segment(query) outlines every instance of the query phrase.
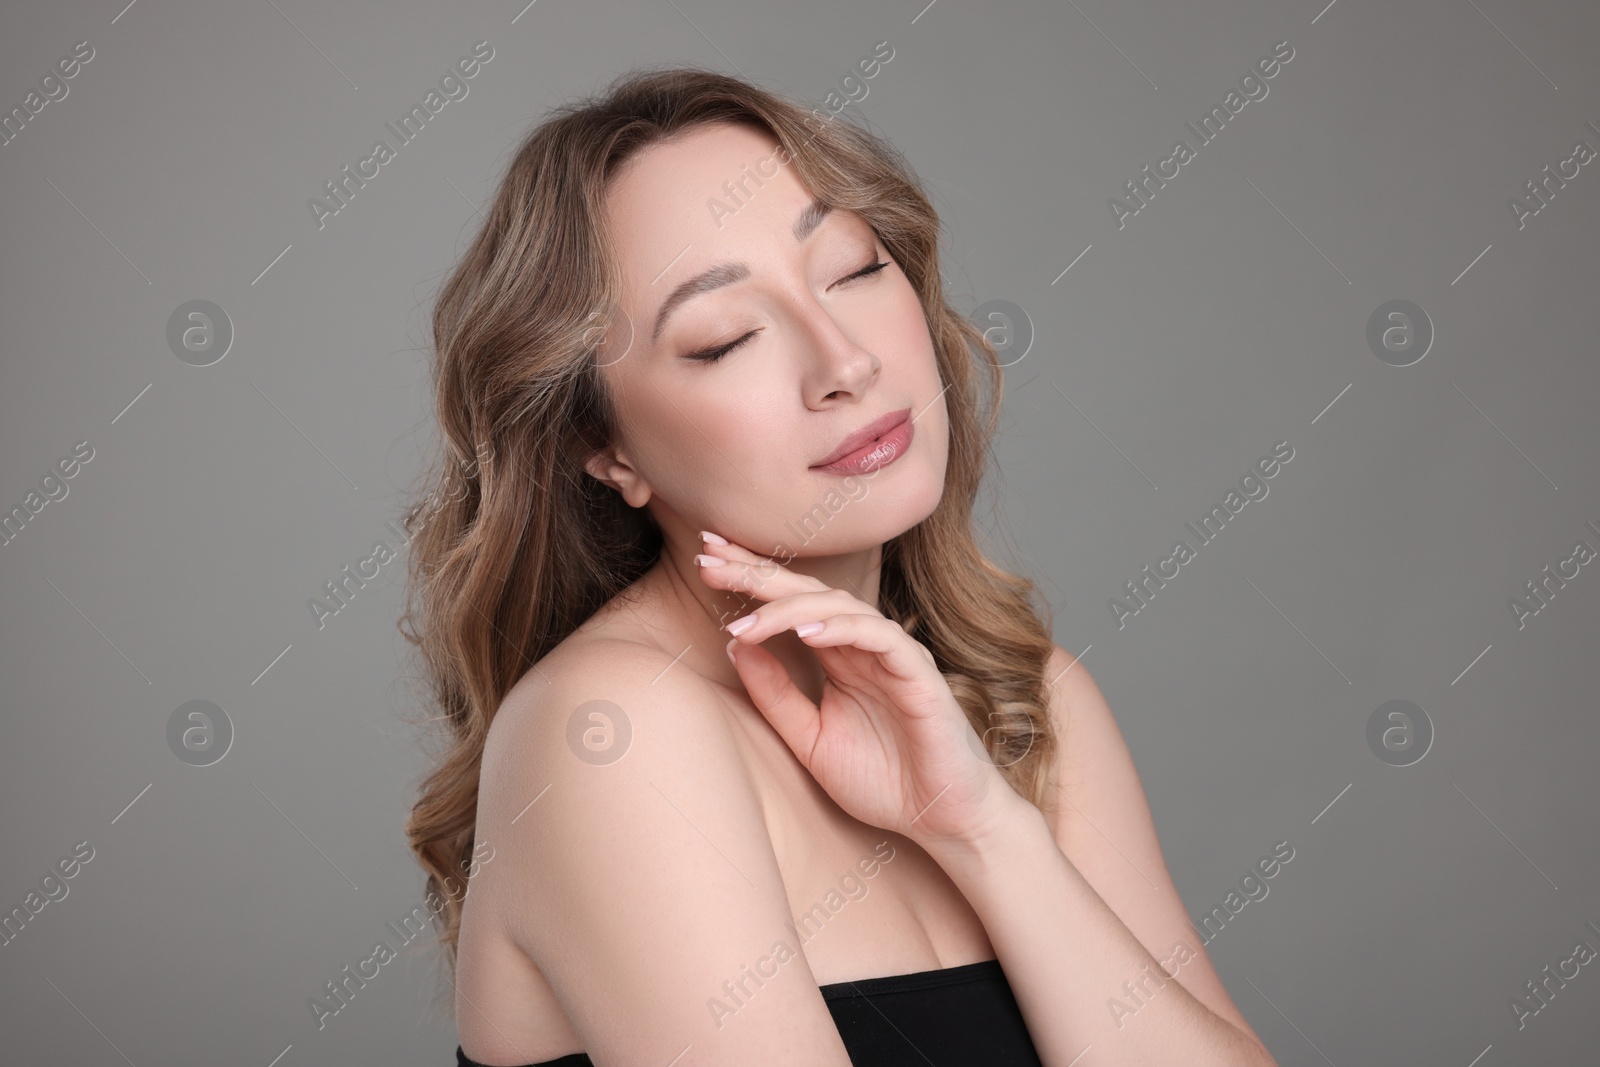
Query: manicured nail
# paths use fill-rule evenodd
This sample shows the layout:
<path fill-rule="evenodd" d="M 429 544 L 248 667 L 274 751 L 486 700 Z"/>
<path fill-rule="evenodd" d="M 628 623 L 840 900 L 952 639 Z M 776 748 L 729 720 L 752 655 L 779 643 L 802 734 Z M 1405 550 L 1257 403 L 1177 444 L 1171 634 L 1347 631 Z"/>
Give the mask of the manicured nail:
<path fill-rule="evenodd" d="M 727 540 L 714 533 L 707 531 L 701 531 L 701 535 L 704 541 L 714 545 L 725 546 L 729 544 Z"/>
<path fill-rule="evenodd" d="M 824 628 L 823 622 L 811 622 L 798 625 L 795 628 L 796 636 L 803 637 L 811 636 L 821 632 Z"/>
<path fill-rule="evenodd" d="M 696 563 L 703 567 L 720 567 L 725 566 L 727 562 L 719 557 L 701 554 L 696 554 L 695 559 Z"/>
<path fill-rule="evenodd" d="M 729 633 L 736 636 L 742 633 L 755 624 L 757 620 L 754 614 L 750 614 L 738 619 L 728 624 L 726 628 Z"/>

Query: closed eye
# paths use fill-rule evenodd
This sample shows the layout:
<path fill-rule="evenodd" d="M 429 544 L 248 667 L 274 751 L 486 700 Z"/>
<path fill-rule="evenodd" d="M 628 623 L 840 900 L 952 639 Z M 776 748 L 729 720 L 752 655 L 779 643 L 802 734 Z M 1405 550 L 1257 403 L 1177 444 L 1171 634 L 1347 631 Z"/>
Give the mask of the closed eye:
<path fill-rule="evenodd" d="M 696 363 L 715 363 L 729 353 L 742 346 L 755 337 L 759 330 L 753 330 L 728 344 L 689 354 L 683 358 Z M 876 274 L 889 265 L 888 261 L 875 262 L 864 268 L 851 274 L 840 280 L 840 284 Z"/>

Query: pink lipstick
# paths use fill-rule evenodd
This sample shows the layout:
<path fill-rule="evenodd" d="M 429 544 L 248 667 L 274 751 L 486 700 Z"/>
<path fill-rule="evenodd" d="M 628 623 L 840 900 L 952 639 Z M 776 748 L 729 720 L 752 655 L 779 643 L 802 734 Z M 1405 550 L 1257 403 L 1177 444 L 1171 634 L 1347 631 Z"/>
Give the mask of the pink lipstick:
<path fill-rule="evenodd" d="M 863 474 L 883 467 L 894 461 L 908 448 L 913 436 L 913 424 L 910 418 L 910 407 L 888 413 L 848 436 L 823 460 L 813 465 L 811 469 L 827 473 L 844 474 Z"/>

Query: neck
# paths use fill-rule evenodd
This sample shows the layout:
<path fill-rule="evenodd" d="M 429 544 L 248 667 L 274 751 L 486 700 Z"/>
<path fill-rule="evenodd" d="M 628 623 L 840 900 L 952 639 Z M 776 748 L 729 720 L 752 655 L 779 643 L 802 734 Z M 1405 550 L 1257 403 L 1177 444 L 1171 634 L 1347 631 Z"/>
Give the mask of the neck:
<path fill-rule="evenodd" d="M 700 579 L 694 556 L 703 549 L 697 531 L 684 537 L 668 533 L 661 557 L 643 580 L 661 599 L 667 613 L 664 624 L 676 630 L 665 643 L 679 649 L 688 644 L 682 660 L 707 677 L 742 692 L 743 683 L 723 650 L 730 637 L 723 626 L 758 609 L 768 602 L 754 596 L 711 588 Z M 833 556 L 797 557 L 785 561 L 781 555 L 772 558 L 789 572 L 815 577 L 829 587 L 843 589 L 877 608 L 882 555 L 882 544 L 857 552 Z M 820 701 L 824 673 L 813 650 L 790 630 L 772 636 L 761 644 L 782 662 L 797 686 L 814 702 Z"/>

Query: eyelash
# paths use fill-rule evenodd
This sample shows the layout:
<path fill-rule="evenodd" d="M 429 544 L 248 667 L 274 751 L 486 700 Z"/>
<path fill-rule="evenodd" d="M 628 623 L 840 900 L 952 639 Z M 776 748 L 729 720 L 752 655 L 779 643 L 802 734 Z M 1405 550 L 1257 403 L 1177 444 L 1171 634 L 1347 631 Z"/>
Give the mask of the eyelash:
<path fill-rule="evenodd" d="M 756 335 L 759 331 L 751 331 L 735 341 L 725 345 L 689 354 L 685 358 L 693 362 L 702 363 L 715 363 L 732 351 L 742 346 Z M 840 280 L 844 282 L 876 274 L 889 265 L 887 260 L 872 264 Z"/>

